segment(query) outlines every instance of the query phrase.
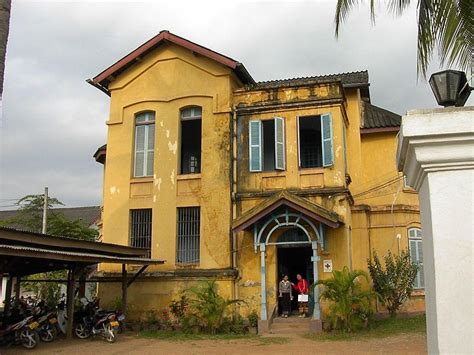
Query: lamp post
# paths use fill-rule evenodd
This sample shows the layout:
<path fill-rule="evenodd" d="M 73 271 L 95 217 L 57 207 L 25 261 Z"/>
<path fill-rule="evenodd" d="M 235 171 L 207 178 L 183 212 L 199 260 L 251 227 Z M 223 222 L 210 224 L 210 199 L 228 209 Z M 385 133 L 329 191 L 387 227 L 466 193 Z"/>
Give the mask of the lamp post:
<path fill-rule="evenodd" d="M 465 73 L 461 71 L 451 70 L 446 70 L 441 72 L 433 73 L 430 78 L 429 82 L 432 90 L 439 105 L 446 107 L 453 106 L 462 107 L 465 103 L 470 95 L 471 88 L 468 83 L 467 78 Z"/>

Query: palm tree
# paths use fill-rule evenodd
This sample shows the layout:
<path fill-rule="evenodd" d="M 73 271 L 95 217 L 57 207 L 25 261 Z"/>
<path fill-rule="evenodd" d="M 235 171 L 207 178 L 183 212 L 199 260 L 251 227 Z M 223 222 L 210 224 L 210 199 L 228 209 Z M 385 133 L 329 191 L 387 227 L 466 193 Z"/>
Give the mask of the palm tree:
<path fill-rule="evenodd" d="M 346 265 L 342 271 L 334 270 L 331 278 L 319 281 L 311 287 L 315 288 L 318 284 L 324 286 L 319 298 L 329 301 L 329 312 L 328 317 L 333 328 L 339 329 L 350 332 L 365 321 L 370 311 L 370 300 L 375 294 L 369 289 L 363 290 L 359 278 L 363 278 L 368 281 L 367 275 L 364 271 L 358 270 L 350 271 Z"/>
<path fill-rule="evenodd" d="M 450 66 L 454 65 L 466 71 L 472 70 L 472 64 L 474 45 L 473 23 L 474 5 L 474 0 L 417 0 L 418 24 L 418 56 L 417 65 L 418 73 L 426 77 L 427 67 L 436 47 L 442 65 Z M 335 33 L 337 38 L 342 23 L 347 17 L 351 9 L 358 4 L 360 0 L 338 0 L 336 5 L 335 22 Z M 398 15 L 403 13 L 411 4 L 413 0 L 386 0 L 387 7 L 392 12 Z M 375 0 L 370 0 L 371 19 L 375 24 Z"/>
<path fill-rule="evenodd" d="M 3 83 L 4 79 L 5 63 L 6 51 L 9 29 L 10 12 L 11 4 L 11 0 L 1 0 L 0 9 L 0 103 L 2 98 L 3 90 Z"/>

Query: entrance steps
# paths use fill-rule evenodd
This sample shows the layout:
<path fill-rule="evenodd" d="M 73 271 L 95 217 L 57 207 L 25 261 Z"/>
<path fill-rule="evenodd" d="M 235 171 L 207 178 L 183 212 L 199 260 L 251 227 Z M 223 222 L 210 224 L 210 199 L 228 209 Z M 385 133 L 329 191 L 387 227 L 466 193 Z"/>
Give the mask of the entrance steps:
<path fill-rule="evenodd" d="M 310 323 L 311 317 L 304 318 L 300 318 L 297 316 L 293 316 L 288 318 L 274 318 L 269 331 L 270 334 L 306 334 L 310 332 Z"/>

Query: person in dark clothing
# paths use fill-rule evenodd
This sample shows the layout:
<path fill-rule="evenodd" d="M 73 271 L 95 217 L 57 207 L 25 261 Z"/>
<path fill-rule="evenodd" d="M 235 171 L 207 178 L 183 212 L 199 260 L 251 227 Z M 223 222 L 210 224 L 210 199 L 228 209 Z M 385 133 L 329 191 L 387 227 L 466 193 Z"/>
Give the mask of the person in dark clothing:
<path fill-rule="evenodd" d="M 282 317 L 284 318 L 288 318 L 288 317 L 291 312 L 291 302 L 293 298 L 292 293 L 292 287 L 291 283 L 288 279 L 288 275 L 284 275 L 283 279 L 280 281 L 279 286 L 279 298 L 281 298 L 282 312 Z"/>

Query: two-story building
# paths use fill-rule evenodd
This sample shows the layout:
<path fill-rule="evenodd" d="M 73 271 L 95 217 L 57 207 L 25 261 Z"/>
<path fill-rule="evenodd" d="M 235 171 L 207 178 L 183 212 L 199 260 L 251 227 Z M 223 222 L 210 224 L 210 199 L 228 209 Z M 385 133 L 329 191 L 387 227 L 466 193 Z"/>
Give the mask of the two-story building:
<path fill-rule="evenodd" d="M 414 260 L 422 262 L 421 234 L 417 194 L 405 186 L 395 164 L 396 137 L 400 123 L 400 116 L 371 104 L 367 71 L 262 82 L 256 82 L 240 62 L 163 30 L 156 36 L 93 78 L 88 81 L 111 97 L 107 144 L 98 149 L 94 158 L 104 164 L 102 231 L 104 241 L 147 248 L 152 257 L 166 260 L 165 264 L 151 269 L 129 289 L 130 316 L 137 317 L 148 310 L 163 308 L 184 289 L 201 280 L 217 279 L 221 293 L 229 297 L 243 299 L 247 303 L 240 308 L 244 315 L 255 308 L 264 322 L 277 313 L 277 287 L 279 278 L 286 273 L 293 281 L 298 272 L 312 282 L 330 276 L 333 269 L 365 269 L 373 249 L 381 256 L 390 250 L 396 253 L 409 246 Z M 119 286 L 107 284 L 100 287 L 100 296 L 106 301 L 119 296 Z M 421 290 L 408 305 L 411 310 L 424 308 Z M 321 308 L 316 294 L 312 317 L 319 321 Z M 113 265 L 102 265 L 103 273 L 118 272 Z M 423 289 L 422 271 L 416 279 L 416 289 Z"/>

